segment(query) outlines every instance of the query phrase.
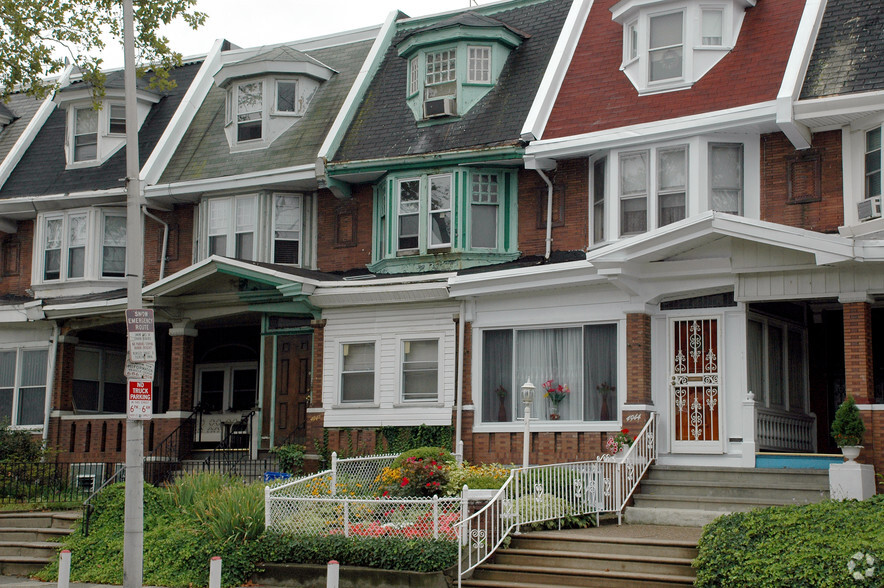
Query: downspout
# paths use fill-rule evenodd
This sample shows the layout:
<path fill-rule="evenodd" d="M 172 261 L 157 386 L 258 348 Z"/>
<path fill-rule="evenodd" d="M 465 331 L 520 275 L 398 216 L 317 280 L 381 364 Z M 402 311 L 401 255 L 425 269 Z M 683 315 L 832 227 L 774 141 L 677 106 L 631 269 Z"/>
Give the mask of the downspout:
<path fill-rule="evenodd" d="M 549 260 L 551 252 L 552 237 L 551 233 L 552 227 L 552 216 L 553 194 L 553 185 L 548 176 L 539 168 L 535 170 L 537 172 L 547 185 L 548 191 L 547 211 L 546 234 L 546 238 L 545 259 Z"/>
<path fill-rule="evenodd" d="M 143 214 L 148 217 L 163 225 L 164 229 L 162 250 L 159 280 L 164 278 L 168 244 L 169 229 L 168 224 L 150 212 L 146 207 L 142 207 Z"/>
<path fill-rule="evenodd" d="M 48 359 L 47 374 L 47 387 L 46 398 L 44 404 L 44 422 L 42 438 L 45 445 L 48 440 L 48 429 L 52 406 L 52 397 L 54 393 L 54 381 L 55 369 L 58 346 L 58 341 L 60 334 L 60 330 L 58 322 L 54 322 L 53 326 L 51 352 Z"/>
<path fill-rule="evenodd" d="M 460 313 L 458 321 L 458 355 L 457 378 L 456 420 L 455 431 L 455 444 L 454 449 L 458 456 L 457 458 L 460 463 L 463 460 L 462 447 L 462 427 L 463 405 L 463 383 L 464 361 L 464 352 L 465 346 L 464 342 L 465 328 L 466 302 L 462 299 L 460 309 Z"/>

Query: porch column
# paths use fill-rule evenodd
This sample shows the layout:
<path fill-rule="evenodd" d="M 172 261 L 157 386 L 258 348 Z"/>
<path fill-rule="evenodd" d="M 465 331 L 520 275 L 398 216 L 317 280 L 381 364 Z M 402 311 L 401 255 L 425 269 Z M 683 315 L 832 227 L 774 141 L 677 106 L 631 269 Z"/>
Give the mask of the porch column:
<path fill-rule="evenodd" d="M 623 412 L 623 425 L 632 432 L 638 433 L 642 426 L 647 422 L 652 404 L 651 383 L 651 318 L 649 314 L 643 313 L 627 313 L 626 318 L 626 358 L 627 370 L 626 393 L 626 405 Z"/>
<path fill-rule="evenodd" d="M 172 341 L 171 350 L 169 403 L 169 411 L 191 411 L 194 404 L 194 341 L 198 333 L 191 323 L 176 323 L 168 330 Z"/>
<path fill-rule="evenodd" d="M 76 336 L 61 334 L 58 339 L 55 368 L 53 376 L 52 399 L 51 403 L 52 411 L 73 412 L 73 401 L 72 397 L 75 350 L 79 340 Z M 58 449 L 65 451 L 69 449 L 71 440 L 70 421 L 66 425 L 59 416 L 54 417 L 50 416 L 49 423 L 49 431 L 48 440 Z"/>
<path fill-rule="evenodd" d="M 843 313 L 844 347 L 845 361 L 845 383 L 846 393 L 854 398 L 857 404 L 874 404 L 874 389 L 871 314 L 870 298 L 864 293 L 859 293 L 855 295 L 842 295 L 838 300 L 842 303 Z"/>

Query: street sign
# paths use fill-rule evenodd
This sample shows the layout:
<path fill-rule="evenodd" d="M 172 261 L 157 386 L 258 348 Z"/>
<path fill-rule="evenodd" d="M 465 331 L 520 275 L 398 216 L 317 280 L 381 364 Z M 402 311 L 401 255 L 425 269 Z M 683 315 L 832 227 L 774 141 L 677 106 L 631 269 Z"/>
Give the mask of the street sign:
<path fill-rule="evenodd" d="M 134 363 L 155 363 L 157 359 L 154 326 L 154 314 L 152 309 L 128 309 L 126 313 L 126 317 L 129 360 Z"/>
<path fill-rule="evenodd" d="M 133 363 L 127 359 L 125 364 L 124 377 L 128 380 L 136 380 L 153 381 L 155 372 L 155 363 Z"/>
<path fill-rule="evenodd" d="M 151 420 L 152 416 L 152 382 L 139 380 L 128 380 L 128 403 L 127 418 L 130 420 Z"/>

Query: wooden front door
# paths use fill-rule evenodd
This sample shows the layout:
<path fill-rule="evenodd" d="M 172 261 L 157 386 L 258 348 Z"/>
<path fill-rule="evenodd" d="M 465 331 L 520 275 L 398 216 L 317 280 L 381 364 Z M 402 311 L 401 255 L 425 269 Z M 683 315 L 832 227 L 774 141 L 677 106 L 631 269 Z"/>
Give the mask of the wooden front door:
<path fill-rule="evenodd" d="M 672 451 L 686 453 L 722 453 L 720 375 L 720 331 L 718 318 L 672 319 L 670 333 L 670 367 Z"/>
<path fill-rule="evenodd" d="M 284 443 L 303 443 L 306 436 L 306 412 L 310 390 L 311 344 L 312 337 L 308 335 L 277 336 L 277 363 L 275 404 L 274 445 L 280 445 Z"/>

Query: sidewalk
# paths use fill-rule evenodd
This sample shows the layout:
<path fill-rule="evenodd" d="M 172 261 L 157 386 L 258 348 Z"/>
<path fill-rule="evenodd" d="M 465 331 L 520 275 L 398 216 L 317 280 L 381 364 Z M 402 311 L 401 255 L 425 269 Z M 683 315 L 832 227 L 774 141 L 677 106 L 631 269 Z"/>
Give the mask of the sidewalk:
<path fill-rule="evenodd" d="M 5 588 L 35 588 L 39 587 L 46 588 L 57 588 L 57 582 L 44 582 L 24 577 L 12 576 L 0 576 L 0 587 Z M 107 588 L 112 585 L 77 583 L 69 583 L 70 588 Z M 146 586 L 142 588 L 156 588 Z"/>

